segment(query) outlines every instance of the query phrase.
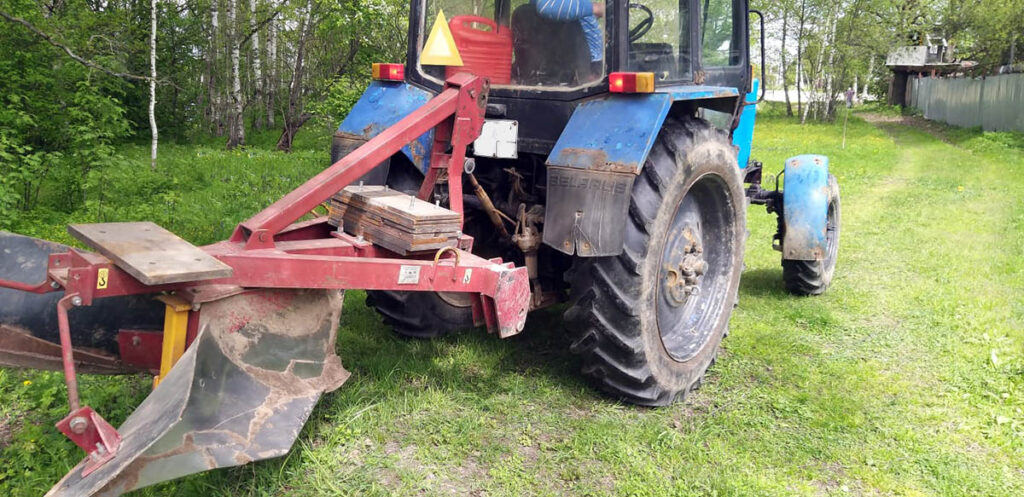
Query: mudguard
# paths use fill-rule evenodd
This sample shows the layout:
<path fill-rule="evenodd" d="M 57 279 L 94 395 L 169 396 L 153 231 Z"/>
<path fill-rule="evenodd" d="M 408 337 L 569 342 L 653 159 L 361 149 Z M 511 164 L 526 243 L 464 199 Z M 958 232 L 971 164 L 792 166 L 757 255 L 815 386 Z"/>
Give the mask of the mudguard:
<path fill-rule="evenodd" d="M 331 156 L 333 161 L 343 157 L 420 107 L 433 97 L 432 93 L 412 85 L 400 82 L 372 81 L 340 125 L 333 138 Z M 431 130 L 401 149 L 403 153 L 418 169 L 425 172 L 429 166 L 429 151 L 434 136 Z M 381 181 L 374 182 L 382 184 L 387 172 L 387 161 L 383 166 L 379 167 L 366 176 L 382 175 Z M 373 184 L 373 179 L 367 178 Z"/>
<path fill-rule="evenodd" d="M 826 248 L 826 230 L 829 195 L 828 179 L 829 171 L 829 160 L 827 156 L 807 154 L 786 159 L 784 175 L 783 210 L 785 230 L 782 247 L 782 258 L 789 260 L 823 260 Z"/>
<path fill-rule="evenodd" d="M 725 110 L 732 110 L 740 93 L 734 88 L 707 86 L 680 86 L 660 89 L 650 94 L 607 94 L 578 105 L 547 159 L 547 197 L 543 241 L 547 245 L 566 254 L 587 257 L 610 256 L 621 253 L 624 242 L 624 226 L 634 179 L 641 169 L 674 103 L 682 101 L 698 101 L 697 106 Z"/>

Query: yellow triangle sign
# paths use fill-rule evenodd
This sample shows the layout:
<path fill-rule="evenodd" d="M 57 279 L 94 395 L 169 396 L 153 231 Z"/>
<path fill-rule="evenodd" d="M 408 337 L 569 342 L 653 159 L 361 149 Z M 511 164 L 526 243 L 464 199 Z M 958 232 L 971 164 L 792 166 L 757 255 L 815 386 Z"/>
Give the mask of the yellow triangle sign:
<path fill-rule="evenodd" d="M 440 11 L 428 37 L 420 56 L 420 64 L 425 65 L 454 66 L 464 66 L 463 62 L 456 45 L 447 21 L 442 11 Z"/>

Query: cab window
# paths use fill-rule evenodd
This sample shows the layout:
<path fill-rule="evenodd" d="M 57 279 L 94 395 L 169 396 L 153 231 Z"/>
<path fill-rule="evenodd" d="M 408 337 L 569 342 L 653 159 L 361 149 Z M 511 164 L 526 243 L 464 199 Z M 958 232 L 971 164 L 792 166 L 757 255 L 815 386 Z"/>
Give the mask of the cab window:
<path fill-rule="evenodd" d="M 710 67 L 734 66 L 739 64 L 741 57 L 739 44 L 737 39 L 740 32 L 737 28 L 735 16 L 734 0 L 702 0 L 701 22 L 702 54 L 703 66 Z"/>
<path fill-rule="evenodd" d="M 628 46 L 627 70 L 638 72 L 654 72 L 656 81 L 677 81 L 689 78 L 691 71 L 689 16 L 689 0 L 641 0 L 629 3 L 627 40 Z"/>
<path fill-rule="evenodd" d="M 419 70 L 426 76 L 438 82 L 457 72 L 469 72 L 489 78 L 493 86 L 522 86 L 558 89 L 572 89 L 600 82 L 605 75 L 605 24 L 602 9 L 598 8 L 589 0 L 425 0 L 421 25 Z M 453 37 L 456 48 L 463 62 L 462 66 L 431 65 L 426 44 L 437 19 L 442 10 Z"/>

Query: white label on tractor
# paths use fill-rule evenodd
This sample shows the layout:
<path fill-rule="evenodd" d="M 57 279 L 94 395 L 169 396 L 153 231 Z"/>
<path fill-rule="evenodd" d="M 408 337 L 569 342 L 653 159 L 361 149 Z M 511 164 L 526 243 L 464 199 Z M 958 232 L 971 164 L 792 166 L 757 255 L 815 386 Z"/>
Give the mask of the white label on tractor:
<path fill-rule="evenodd" d="M 480 135 L 474 142 L 474 155 L 481 157 L 502 158 L 506 159 L 517 158 L 518 123 L 514 120 L 485 120 Z"/>
<path fill-rule="evenodd" d="M 464 284 L 469 284 L 471 280 L 472 274 L 472 268 L 467 268 L 464 274 L 464 276 L 462 282 Z"/>
<path fill-rule="evenodd" d="M 419 283 L 420 273 L 420 266 L 408 265 L 401 265 L 397 282 L 399 284 L 407 284 L 414 285 Z"/>

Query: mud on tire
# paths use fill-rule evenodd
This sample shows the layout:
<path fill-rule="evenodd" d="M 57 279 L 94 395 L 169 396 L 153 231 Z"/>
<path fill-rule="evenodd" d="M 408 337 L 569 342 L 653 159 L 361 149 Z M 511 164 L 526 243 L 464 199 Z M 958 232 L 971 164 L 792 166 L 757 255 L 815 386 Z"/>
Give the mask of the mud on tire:
<path fill-rule="evenodd" d="M 697 117 L 667 119 L 632 190 L 624 251 L 618 256 L 580 260 L 567 279 L 572 283 L 571 307 L 566 313 L 566 320 L 575 327 L 571 350 L 581 357 L 583 374 L 602 390 L 631 403 L 654 406 L 667 405 L 699 386 L 706 369 L 713 363 L 737 297 L 745 240 L 745 201 L 736 161 L 736 153 L 726 134 Z M 701 257 L 707 266 L 695 284 L 679 286 L 681 269 L 693 275 Z M 700 292 L 689 293 L 696 286 Z"/>

